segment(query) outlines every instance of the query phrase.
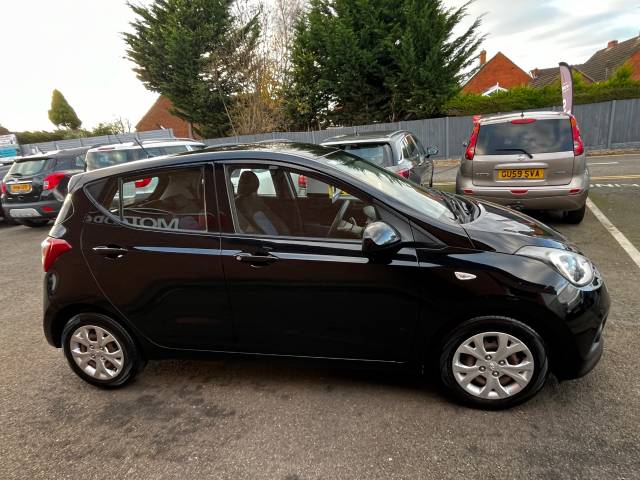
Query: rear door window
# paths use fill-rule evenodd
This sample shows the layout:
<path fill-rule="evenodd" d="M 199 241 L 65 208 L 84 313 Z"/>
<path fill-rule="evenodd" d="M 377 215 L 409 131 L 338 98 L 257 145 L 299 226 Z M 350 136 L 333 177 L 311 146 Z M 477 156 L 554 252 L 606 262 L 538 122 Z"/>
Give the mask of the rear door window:
<path fill-rule="evenodd" d="M 568 118 L 550 119 L 536 120 L 530 123 L 515 123 L 509 122 L 481 125 L 475 151 L 477 155 L 512 155 L 520 153 L 524 149 L 528 154 L 540 153 L 567 152 L 573 150 L 573 142 L 571 126 Z"/>
<path fill-rule="evenodd" d="M 39 159 L 35 160 L 29 160 L 25 161 L 15 162 L 11 168 L 9 173 L 13 175 L 20 176 L 32 176 L 37 174 L 47 169 L 47 165 L 51 162 L 51 159 Z"/>

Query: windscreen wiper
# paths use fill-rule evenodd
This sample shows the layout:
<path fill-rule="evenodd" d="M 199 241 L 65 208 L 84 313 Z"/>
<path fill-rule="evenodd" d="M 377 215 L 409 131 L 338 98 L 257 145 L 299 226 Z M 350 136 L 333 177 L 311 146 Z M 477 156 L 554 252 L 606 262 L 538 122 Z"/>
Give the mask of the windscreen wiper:
<path fill-rule="evenodd" d="M 533 158 L 532 154 L 531 154 L 525 150 L 520 148 L 502 148 L 498 149 L 494 149 L 497 151 L 518 151 L 523 153 L 529 157 L 531 159 Z"/>

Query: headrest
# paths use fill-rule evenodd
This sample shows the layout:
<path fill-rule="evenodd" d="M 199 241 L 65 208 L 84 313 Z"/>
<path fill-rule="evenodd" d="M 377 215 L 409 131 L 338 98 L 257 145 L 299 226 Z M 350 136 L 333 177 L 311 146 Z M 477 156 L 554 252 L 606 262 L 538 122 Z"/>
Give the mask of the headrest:
<path fill-rule="evenodd" d="M 256 174 L 252 171 L 247 170 L 242 173 L 239 179 L 237 193 L 242 196 L 245 195 L 250 195 L 257 192 L 259 188 L 260 182 Z"/>

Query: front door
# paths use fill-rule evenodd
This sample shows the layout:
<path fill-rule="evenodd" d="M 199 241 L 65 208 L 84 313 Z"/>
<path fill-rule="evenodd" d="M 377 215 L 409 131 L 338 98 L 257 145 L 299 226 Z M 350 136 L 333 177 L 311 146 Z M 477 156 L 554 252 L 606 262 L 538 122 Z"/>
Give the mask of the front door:
<path fill-rule="evenodd" d="M 411 233 L 404 221 L 390 214 L 364 195 L 327 177 L 281 164 L 230 163 L 221 168 L 218 176 L 226 180 L 218 185 L 220 209 L 228 209 L 231 220 L 222 234 L 223 265 L 230 295 L 239 348 L 249 352 L 340 358 L 404 361 L 409 359 L 418 315 L 419 297 L 418 268 L 415 250 L 406 247 L 386 262 L 373 262 L 361 253 L 362 232 L 367 223 L 383 218 L 401 231 L 405 240 L 410 240 Z"/>
<path fill-rule="evenodd" d="M 164 347 L 203 349 L 228 349 L 233 341 L 232 323 L 220 256 L 220 241 L 215 219 L 212 167 L 202 166 L 145 172 L 143 177 L 127 177 L 89 186 L 88 191 L 100 207 L 86 216 L 82 233 L 82 248 L 85 259 L 104 294 L 117 310 L 136 328 L 152 341 Z"/>

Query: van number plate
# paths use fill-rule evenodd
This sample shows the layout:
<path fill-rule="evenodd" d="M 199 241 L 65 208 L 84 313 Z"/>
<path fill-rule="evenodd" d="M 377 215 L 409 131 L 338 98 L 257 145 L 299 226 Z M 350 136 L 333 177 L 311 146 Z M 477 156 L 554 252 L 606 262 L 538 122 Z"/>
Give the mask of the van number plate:
<path fill-rule="evenodd" d="M 544 179 L 544 169 L 540 168 L 541 169 L 516 169 L 498 170 L 498 179 L 501 180 L 517 179 L 532 180 L 539 180 Z"/>

